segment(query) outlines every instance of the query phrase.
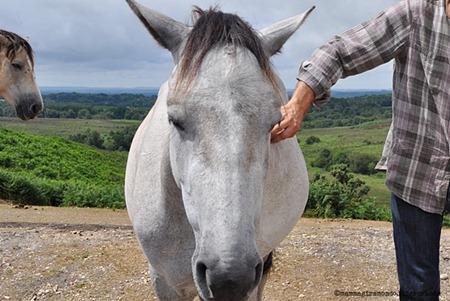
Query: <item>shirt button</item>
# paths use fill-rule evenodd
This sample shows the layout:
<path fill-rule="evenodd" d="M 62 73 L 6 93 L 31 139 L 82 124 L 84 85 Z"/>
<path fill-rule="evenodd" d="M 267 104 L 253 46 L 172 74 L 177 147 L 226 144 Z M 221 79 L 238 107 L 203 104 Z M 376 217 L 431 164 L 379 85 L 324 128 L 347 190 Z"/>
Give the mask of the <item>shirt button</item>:
<path fill-rule="evenodd" d="M 438 88 L 431 87 L 430 90 L 431 94 L 433 94 L 434 95 L 439 93 L 440 91 L 440 89 Z"/>
<path fill-rule="evenodd" d="M 312 65 L 313 64 L 309 61 L 304 61 L 301 66 L 302 69 L 304 70 L 308 70 Z"/>

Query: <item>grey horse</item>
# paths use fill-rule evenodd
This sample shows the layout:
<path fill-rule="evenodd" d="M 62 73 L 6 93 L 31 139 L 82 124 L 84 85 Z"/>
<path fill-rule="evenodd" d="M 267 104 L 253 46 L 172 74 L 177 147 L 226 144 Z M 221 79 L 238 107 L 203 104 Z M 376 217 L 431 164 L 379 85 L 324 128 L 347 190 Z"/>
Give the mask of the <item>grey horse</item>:
<path fill-rule="evenodd" d="M 272 252 L 296 225 L 304 209 L 308 194 L 308 177 L 303 156 L 295 138 L 276 144 L 270 144 L 270 130 L 281 120 L 280 107 L 287 99 L 284 85 L 274 71 L 269 60 L 299 27 L 313 8 L 300 15 L 280 22 L 257 32 L 236 15 L 224 13 L 216 9 L 202 10 L 196 7 L 193 26 L 187 26 L 131 0 L 126 1 L 158 43 L 171 52 L 176 66 L 170 78 L 160 88 L 157 102 L 139 128 L 131 146 L 126 170 L 125 189 L 127 208 L 140 245 L 150 264 L 151 277 L 158 298 L 163 301 L 192 300 L 198 295 L 201 300 L 261 300 L 271 261 Z"/>

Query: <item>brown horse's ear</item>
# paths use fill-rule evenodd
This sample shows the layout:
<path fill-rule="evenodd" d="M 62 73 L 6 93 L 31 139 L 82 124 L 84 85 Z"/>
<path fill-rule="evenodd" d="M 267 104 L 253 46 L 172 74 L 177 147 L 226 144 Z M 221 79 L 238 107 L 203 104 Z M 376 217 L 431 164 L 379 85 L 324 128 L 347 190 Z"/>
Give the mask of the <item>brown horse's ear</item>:
<path fill-rule="evenodd" d="M 182 43 L 187 37 L 190 31 L 189 27 L 166 16 L 156 11 L 143 6 L 137 3 L 133 0 L 126 0 L 129 6 L 138 17 L 150 33 L 158 43 L 158 44 L 167 49 L 171 52 L 175 62 L 179 61 Z"/>
<path fill-rule="evenodd" d="M 309 9 L 301 14 L 279 22 L 269 26 L 259 31 L 260 36 L 261 36 L 266 53 L 271 56 L 279 52 L 285 43 L 292 35 L 303 23 L 311 12 L 316 8 L 314 6 Z"/>
<path fill-rule="evenodd" d="M 1 34 L 1 30 L 0 32 L 0 45 L 7 45 L 9 42 L 8 38 L 7 38 Z"/>

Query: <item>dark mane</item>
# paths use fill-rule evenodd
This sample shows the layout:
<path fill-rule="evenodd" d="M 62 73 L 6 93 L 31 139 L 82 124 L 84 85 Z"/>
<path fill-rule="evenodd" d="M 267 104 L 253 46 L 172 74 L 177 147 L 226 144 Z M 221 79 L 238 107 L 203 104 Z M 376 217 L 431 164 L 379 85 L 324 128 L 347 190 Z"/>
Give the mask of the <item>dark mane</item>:
<path fill-rule="evenodd" d="M 267 76 L 276 89 L 278 87 L 275 76 L 271 68 L 270 62 L 269 58 L 263 48 L 262 43 L 259 37 L 249 24 L 236 15 L 222 12 L 215 8 L 211 8 L 205 11 L 198 7 L 194 7 L 193 14 L 193 19 L 195 23 L 187 40 L 179 67 L 178 80 L 187 83 L 189 85 L 196 76 L 204 58 L 209 51 L 216 45 L 233 45 L 247 48 L 256 58 L 261 69 Z"/>
<path fill-rule="evenodd" d="M 27 53 L 27 54 L 30 59 L 32 66 L 34 66 L 34 58 L 32 49 L 30 45 L 25 39 L 14 33 L 3 30 L 0 29 L 0 35 L 3 36 L 8 39 L 9 43 L 5 45 L 1 45 L 6 47 L 6 56 L 11 60 L 15 57 L 16 53 L 19 49 L 21 47 L 23 47 Z"/>

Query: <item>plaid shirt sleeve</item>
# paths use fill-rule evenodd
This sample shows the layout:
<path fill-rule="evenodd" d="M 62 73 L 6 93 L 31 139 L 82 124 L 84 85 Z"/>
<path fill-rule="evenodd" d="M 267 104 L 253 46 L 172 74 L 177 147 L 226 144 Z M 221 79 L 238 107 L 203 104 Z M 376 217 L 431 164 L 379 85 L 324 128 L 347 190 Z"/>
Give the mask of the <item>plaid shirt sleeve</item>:
<path fill-rule="evenodd" d="M 334 38 L 324 45 L 316 50 L 308 60 L 302 63 L 299 71 L 298 80 L 303 81 L 311 87 L 315 93 L 316 97 L 315 105 L 320 106 L 327 102 L 331 95 L 331 87 L 336 83 L 339 78 L 343 78 L 361 73 L 374 68 L 391 60 L 403 49 L 408 40 L 410 23 L 407 3 L 403 1 L 384 11 L 374 18 L 359 25 Z"/>

